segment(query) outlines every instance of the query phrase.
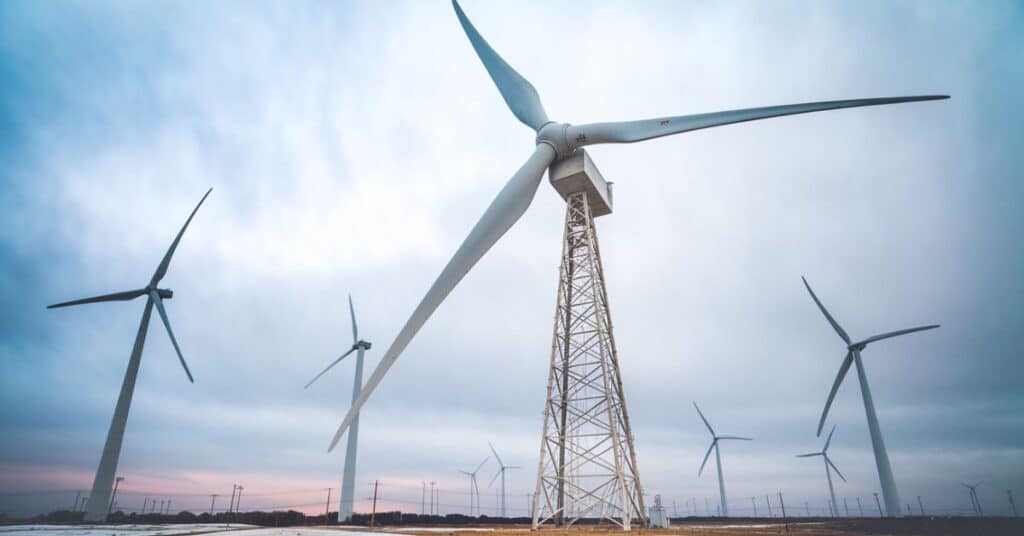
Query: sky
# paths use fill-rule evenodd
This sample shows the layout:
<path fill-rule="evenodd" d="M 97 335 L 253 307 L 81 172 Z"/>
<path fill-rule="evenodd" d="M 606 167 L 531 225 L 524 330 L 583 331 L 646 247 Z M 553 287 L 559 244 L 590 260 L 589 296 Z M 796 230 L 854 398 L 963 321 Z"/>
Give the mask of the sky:
<path fill-rule="evenodd" d="M 72 505 L 77 490 L 90 488 L 144 301 L 45 310 L 49 303 L 144 286 L 185 217 L 208 187 L 214 189 L 185 235 L 163 284 L 175 292 L 167 311 L 196 381 L 189 384 L 160 325 L 151 325 L 120 460 L 119 505 L 131 511 L 152 497 L 173 501 L 175 509 L 224 508 L 233 483 L 246 486 L 242 509 L 281 507 L 317 512 L 340 479 L 344 449 L 327 454 L 327 444 L 350 403 L 354 362 L 344 361 L 307 391 L 302 385 L 351 344 L 346 299 L 351 292 L 367 352 L 367 375 L 489 201 L 531 152 L 534 134 L 511 115 L 462 32 L 449 2 L 0 2 L 0 429 L 0 510 L 19 516 Z M 824 512 L 827 492 L 820 462 L 793 457 L 822 447 L 814 429 L 845 349 L 802 287 L 802 274 L 853 338 L 921 324 L 942 323 L 940 329 L 877 343 L 863 354 L 901 499 L 935 513 L 965 513 L 971 508 L 961 481 L 976 482 L 985 513 L 1009 513 L 1007 489 L 1024 496 L 1024 369 L 1018 360 L 1024 312 L 1023 181 L 1024 7 L 1018 2 L 465 2 L 462 6 L 492 46 L 536 87 L 551 118 L 570 123 L 622 120 L 821 100 L 916 94 L 950 94 L 946 101 L 836 111 L 733 125 L 640 143 L 587 148 L 602 174 L 616 183 L 614 214 L 596 220 L 643 488 L 683 514 L 718 497 L 714 472 L 696 473 L 710 438 L 691 405 L 696 400 L 718 431 L 756 439 L 722 445 L 726 487 L 733 514 L 752 514 L 750 498 L 782 491 L 788 503 Z M 420 511 L 423 482 L 437 482 L 442 513 L 468 510 L 468 480 L 456 471 L 476 467 L 492 442 L 509 465 L 509 513 L 523 514 L 535 482 L 565 202 L 544 182 L 528 212 L 448 297 L 396 364 L 362 412 L 357 488 L 363 499 L 379 479 L 381 507 Z M 848 481 L 836 483 L 836 496 L 870 505 L 879 487 L 859 391 L 852 374 L 837 394 L 828 422 L 838 427 L 829 453 Z M 481 471 L 484 513 L 494 513 L 493 459 Z"/>

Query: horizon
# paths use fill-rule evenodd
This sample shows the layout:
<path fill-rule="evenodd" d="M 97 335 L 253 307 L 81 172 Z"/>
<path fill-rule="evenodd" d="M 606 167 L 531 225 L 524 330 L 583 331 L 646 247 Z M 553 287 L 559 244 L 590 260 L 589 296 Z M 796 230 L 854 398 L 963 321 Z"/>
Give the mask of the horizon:
<path fill-rule="evenodd" d="M 0 512 L 42 513 L 91 486 L 142 308 L 142 301 L 46 310 L 53 303 L 143 286 L 204 190 L 214 188 L 181 241 L 162 287 L 174 289 L 166 311 L 196 383 L 189 384 L 160 322 L 151 322 L 117 473 L 125 478 L 117 494 L 135 504 L 155 495 L 201 512 L 210 495 L 241 483 L 252 505 L 314 507 L 314 496 L 339 487 L 344 448 L 327 453 L 330 437 L 350 406 L 353 362 L 348 357 L 306 390 L 303 385 L 352 344 L 346 296 L 352 295 L 370 374 L 420 299 L 499 189 L 528 156 L 534 134 L 510 113 L 446 2 L 81 4 L 0 3 L 0 214 L 0 429 Z M 1024 494 L 1024 368 L 1019 363 L 1019 333 L 1024 317 L 1023 186 L 1024 90 L 1024 6 L 1018 3 L 675 3 L 651 0 L 626 4 L 462 2 L 463 9 L 496 51 L 535 86 L 551 117 L 580 124 L 846 98 L 949 93 L 949 100 L 831 111 L 724 126 L 637 144 L 588 146 L 587 152 L 615 189 L 614 214 L 595 220 L 644 491 L 683 513 L 683 502 L 719 496 L 712 462 L 696 476 L 709 438 L 690 402 L 697 402 L 717 432 L 754 438 L 722 445 L 722 463 L 731 514 L 751 512 L 750 498 L 778 492 L 825 509 L 828 490 L 820 465 L 794 456 L 820 449 L 832 424 L 838 426 L 828 454 L 849 481 L 835 480 L 836 496 L 873 502 L 879 483 L 855 374 L 845 377 L 820 438 L 817 423 L 846 349 L 800 282 L 802 276 L 852 339 L 930 323 L 943 327 L 872 344 L 862 354 L 902 501 L 934 512 L 969 513 L 965 482 L 976 482 L 986 514 L 1008 515 L 1007 489 Z M 379 479 L 387 491 L 377 505 L 418 505 L 422 482 L 438 482 L 451 513 L 468 500 L 468 471 L 494 446 L 510 466 L 509 511 L 524 511 L 536 478 L 565 202 L 543 183 L 527 213 L 448 296 L 362 410 L 356 492 Z M 492 459 L 479 474 L 483 513 L 493 512 Z M 355 511 L 366 512 L 369 495 L 359 494 Z"/>

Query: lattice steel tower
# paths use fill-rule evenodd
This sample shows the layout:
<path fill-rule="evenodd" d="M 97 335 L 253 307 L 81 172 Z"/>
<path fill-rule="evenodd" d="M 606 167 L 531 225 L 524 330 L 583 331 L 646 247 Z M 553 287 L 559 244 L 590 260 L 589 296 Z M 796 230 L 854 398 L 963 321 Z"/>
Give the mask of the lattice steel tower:
<path fill-rule="evenodd" d="M 533 509 L 533 529 L 548 522 L 567 527 L 582 518 L 606 519 L 627 530 L 636 522 L 645 523 L 643 495 L 623 389 L 594 221 L 594 217 L 611 213 L 611 189 L 583 150 L 552 166 L 549 172 L 551 182 L 566 200 L 567 205 L 543 432 Z"/>

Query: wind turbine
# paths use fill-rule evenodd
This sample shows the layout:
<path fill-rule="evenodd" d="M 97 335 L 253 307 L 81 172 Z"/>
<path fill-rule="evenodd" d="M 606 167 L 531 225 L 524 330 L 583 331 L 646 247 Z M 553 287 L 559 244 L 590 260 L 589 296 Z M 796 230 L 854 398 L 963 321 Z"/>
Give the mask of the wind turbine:
<path fill-rule="evenodd" d="M 343 480 L 339 500 L 338 522 L 346 522 L 352 515 L 354 507 L 354 492 L 358 437 L 358 414 L 357 414 L 349 432 L 343 475 Z M 352 397 L 353 405 L 359 396 L 362 388 L 362 378 L 364 358 L 364 352 L 371 348 L 371 343 L 358 338 L 358 329 L 351 294 L 348 298 L 351 319 L 353 343 L 350 349 L 335 360 L 305 385 L 304 389 L 311 385 L 333 367 L 353 352 L 356 352 L 356 361 Z"/>
<path fill-rule="evenodd" d="M 163 299 L 171 299 L 174 291 L 157 287 L 166 274 L 173 255 L 184 233 L 198 210 L 212 190 L 212 187 L 204 195 L 189 216 L 170 246 L 147 285 L 140 289 L 125 291 L 49 305 L 48 309 L 84 304 L 114 301 L 128 301 L 143 296 L 147 297 L 141 321 L 133 347 L 111 423 L 86 507 L 84 521 L 101 521 L 106 519 L 129 410 L 153 307 L 157 309 L 181 364 L 190 382 L 194 381 L 171 328 L 163 303 Z"/>
<path fill-rule="evenodd" d="M 944 99 L 949 96 L 939 95 L 843 100 L 775 106 L 621 122 L 608 122 L 573 125 L 550 120 L 533 85 L 501 58 L 470 22 L 457 1 L 453 0 L 453 8 L 472 46 L 513 114 L 535 132 L 535 149 L 519 170 L 515 172 L 486 210 L 422 299 L 385 353 L 380 362 L 333 436 L 328 450 L 333 449 L 346 429 L 352 424 L 363 405 L 423 325 L 461 280 L 480 259 L 516 222 L 527 210 L 549 165 L 570 157 L 585 145 L 637 142 L 707 128 L 774 117 L 845 108 Z"/>
<path fill-rule="evenodd" d="M 470 477 L 470 516 L 473 516 L 474 506 L 474 495 L 476 499 L 476 512 L 478 516 L 480 513 L 480 500 L 479 489 L 477 483 L 476 475 L 489 458 L 489 455 L 477 466 L 475 470 L 471 471 L 460 470 L 460 472 Z"/>
<path fill-rule="evenodd" d="M 854 342 L 828 311 L 812 290 L 806 279 L 802 277 L 805 286 L 820 310 L 839 336 L 847 344 L 847 351 L 827 399 L 817 430 L 817 435 L 820 435 L 830 408 L 838 389 L 850 368 L 855 362 L 857 371 L 878 473 L 887 515 L 891 517 L 899 517 L 901 508 L 900 502 L 891 467 L 882 436 L 870 389 L 860 354 L 868 344 L 897 336 L 938 328 L 940 325 L 928 325 L 879 334 Z"/>
<path fill-rule="evenodd" d="M 804 458 L 822 456 L 825 466 L 828 485 L 831 501 L 833 516 L 838 516 L 837 504 L 831 477 L 831 470 L 834 470 L 841 479 L 846 482 L 845 478 L 828 456 L 827 453 L 835 429 L 834 425 L 828 436 L 822 451 L 813 453 L 798 455 L 795 457 Z"/>
<path fill-rule="evenodd" d="M 720 494 L 721 512 L 723 517 L 729 516 L 722 469 L 719 447 L 719 440 L 740 440 L 751 441 L 751 438 L 732 436 L 718 436 L 713 429 L 695 402 L 694 406 L 703 422 L 708 429 L 712 437 L 712 441 L 700 467 L 698 474 L 700 476 L 713 449 L 716 456 L 716 461 Z"/>
<path fill-rule="evenodd" d="M 976 489 L 982 482 L 980 481 L 972 485 L 961 482 L 961 485 L 969 489 L 969 493 L 972 505 L 976 515 L 980 517 L 983 516 L 982 507 L 981 509 L 980 501 L 977 494 Z"/>
<path fill-rule="evenodd" d="M 509 469 L 520 469 L 520 466 L 506 466 L 490 442 L 487 442 L 499 466 L 499 470 L 492 479 L 489 484 L 489 488 L 500 475 L 501 479 L 501 499 L 500 504 L 502 517 L 507 517 L 506 506 L 506 483 L 505 472 Z"/>

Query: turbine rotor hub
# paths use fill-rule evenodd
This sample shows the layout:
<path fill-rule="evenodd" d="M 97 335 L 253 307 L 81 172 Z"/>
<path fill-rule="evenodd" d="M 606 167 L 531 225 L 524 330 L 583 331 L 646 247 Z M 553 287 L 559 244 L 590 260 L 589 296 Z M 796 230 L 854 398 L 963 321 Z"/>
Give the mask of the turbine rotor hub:
<path fill-rule="evenodd" d="M 567 138 L 567 130 L 570 125 L 566 123 L 560 123 L 553 121 L 548 121 L 537 131 L 537 135 L 535 140 L 537 144 L 545 143 L 550 146 L 556 151 L 557 159 L 563 159 L 573 154 L 575 148 Z"/>

